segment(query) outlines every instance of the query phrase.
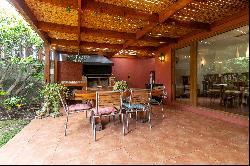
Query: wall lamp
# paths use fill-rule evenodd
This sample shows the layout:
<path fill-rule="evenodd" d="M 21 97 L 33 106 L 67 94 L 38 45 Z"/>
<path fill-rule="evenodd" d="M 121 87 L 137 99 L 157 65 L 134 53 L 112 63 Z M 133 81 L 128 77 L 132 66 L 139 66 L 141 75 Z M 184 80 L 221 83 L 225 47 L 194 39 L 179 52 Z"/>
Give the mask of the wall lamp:
<path fill-rule="evenodd" d="M 204 66 L 205 62 L 205 61 L 202 57 L 201 59 L 201 66 Z"/>
<path fill-rule="evenodd" d="M 161 62 L 164 62 L 165 61 L 165 57 L 164 53 L 161 52 L 159 56 L 158 57 Z"/>

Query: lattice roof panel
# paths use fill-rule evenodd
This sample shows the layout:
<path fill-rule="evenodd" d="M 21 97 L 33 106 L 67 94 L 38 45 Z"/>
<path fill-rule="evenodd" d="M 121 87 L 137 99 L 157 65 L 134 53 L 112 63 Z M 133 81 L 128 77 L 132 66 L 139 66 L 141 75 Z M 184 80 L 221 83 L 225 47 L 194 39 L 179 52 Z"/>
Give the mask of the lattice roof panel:
<path fill-rule="evenodd" d="M 131 8 L 136 9 L 150 13 L 159 13 L 164 10 L 165 10 L 171 5 L 175 2 L 177 1 L 175 0 L 98 0 L 98 1 L 102 2 L 119 6 L 127 7 Z"/>
<path fill-rule="evenodd" d="M 42 2 L 35 0 L 25 0 L 25 2 L 30 9 L 32 10 L 38 21 L 42 21 L 60 24 L 70 25 L 73 26 L 77 26 L 78 24 L 78 11 L 73 9 L 69 12 L 66 11 L 66 8 L 58 6 L 50 5 L 52 4 Z"/>
<path fill-rule="evenodd" d="M 118 50 L 120 51 L 113 56 L 131 56 L 144 57 L 148 57 L 153 56 L 153 53 L 149 51 L 136 50 L 124 49 L 120 49 L 122 50 Z"/>
<path fill-rule="evenodd" d="M 185 35 L 193 31 L 192 29 L 183 27 L 179 27 L 174 25 L 168 24 L 161 24 L 157 26 L 152 30 L 153 31 L 149 33 L 149 36 L 154 37 L 164 37 L 177 38 Z"/>
<path fill-rule="evenodd" d="M 71 40 L 78 40 L 78 35 L 77 34 L 73 34 L 65 33 L 56 32 L 50 31 L 52 32 L 48 32 L 49 37 L 56 39 L 60 39 Z"/>
<path fill-rule="evenodd" d="M 105 48 L 92 47 L 86 46 L 81 46 L 81 51 L 86 52 L 101 52 L 99 51 L 106 52 L 115 52 L 119 51 L 119 49 Z"/>
<path fill-rule="evenodd" d="M 116 44 L 124 44 L 125 42 L 125 40 L 123 39 L 114 38 L 106 37 L 98 36 L 90 34 L 81 33 L 81 41 L 92 42 L 101 43 Z"/>
<path fill-rule="evenodd" d="M 143 28 L 148 23 L 144 20 L 138 19 L 131 19 L 120 16 L 115 16 L 97 12 L 89 10 L 84 10 L 83 14 L 84 16 L 81 21 L 81 26 L 85 27 L 90 28 L 98 29 L 115 31 L 122 32 L 132 33 L 136 33 L 137 30 Z"/>
<path fill-rule="evenodd" d="M 195 0 L 189 4 L 181 10 L 177 11 L 171 18 L 181 21 L 193 21 L 205 23 L 212 23 L 232 15 L 248 7 L 248 0 L 199 0 Z"/>
<path fill-rule="evenodd" d="M 56 46 L 56 50 L 58 51 L 69 52 L 78 52 L 79 48 L 76 46 L 66 46 L 68 47 L 62 46 Z"/>
<path fill-rule="evenodd" d="M 140 41 L 138 41 L 135 43 L 130 46 L 150 46 L 157 47 L 162 43 L 157 42 L 145 41 L 138 40 Z"/>

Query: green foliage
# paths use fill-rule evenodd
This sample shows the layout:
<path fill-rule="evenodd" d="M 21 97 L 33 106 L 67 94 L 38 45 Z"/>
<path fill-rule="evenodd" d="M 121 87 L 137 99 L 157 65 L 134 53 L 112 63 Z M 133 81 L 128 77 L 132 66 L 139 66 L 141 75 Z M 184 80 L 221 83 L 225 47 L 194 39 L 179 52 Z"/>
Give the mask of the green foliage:
<path fill-rule="evenodd" d="M 36 32 L 34 32 L 23 19 L 19 18 L 13 14 L 14 15 L 10 15 L 7 11 L 4 10 L 0 10 L 0 45 L 5 54 L 9 56 L 14 54 L 18 54 L 22 52 L 24 48 L 30 48 L 34 47 L 38 50 L 42 48 L 43 42 Z"/>
<path fill-rule="evenodd" d="M 120 80 L 122 81 L 116 81 L 113 87 L 113 91 L 123 91 L 128 88 L 128 85 L 126 81 Z"/>
<path fill-rule="evenodd" d="M 66 12 L 70 13 L 71 11 L 71 6 L 70 5 L 66 7 Z"/>
<path fill-rule="evenodd" d="M 43 42 L 36 32 L 34 32 L 28 24 L 19 16 L 9 12 L 4 8 L 0 7 L 0 90 L 0 107 L 6 108 L 10 112 L 19 108 L 24 104 L 24 101 L 30 101 L 25 104 L 36 104 L 40 103 L 41 99 L 38 93 L 43 83 L 43 73 L 44 65 L 42 61 L 37 60 L 37 55 L 39 50 L 43 49 Z"/>
<path fill-rule="evenodd" d="M 4 96 L 8 93 L 6 91 L 2 90 L 0 90 L 0 96 Z"/>
<path fill-rule="evenodd" d="M 6 109 L 10 111 L 11 110 L 15 109 L 19 109 L 20 107 L 24 105 L 24 98 L 22 98 L 18 96 L 14 96 L 7 98 L 3 101 L 3 105 Z"/>
<path fill-rule="evenodd" d="M 6 120 L 0 121 L 0 147 L 7 143 L 10 139 L 14 137 L 19 131 L 21 131 L 22 128 L 30 122 L 27 120 L 23 120 L 17 119 L 19 120 L 13 119 L 11 120 Z"/>
<path fill-rule="evenodd" d="M 42 88 L 40 92 L 40 95 L 43 96 L 44 100 L 43 106 L 41 110 L 37 112 L 37 115 L 40 116 L 44 116 L 49 114 L 51 116 L 55 117 L 60 115 L 60 102 L 59 93 L 64 93 L 65 95 L 67 91 L 67 87 L 64 86 L 60 84 L 55 83 L 51 83 L 49 84 L 45 84 Z"/>

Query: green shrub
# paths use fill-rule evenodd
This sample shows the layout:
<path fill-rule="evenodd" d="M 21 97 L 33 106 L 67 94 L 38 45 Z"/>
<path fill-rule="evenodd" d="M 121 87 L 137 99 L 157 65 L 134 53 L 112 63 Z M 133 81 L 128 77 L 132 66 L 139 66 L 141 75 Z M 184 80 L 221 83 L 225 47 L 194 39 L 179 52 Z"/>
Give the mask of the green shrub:
<path fill-rule="evenodd" d="M 42 88 L 40 92 L 40 95 L 42 95 L 44 99 L 43 106 L 41 110 L 37 111 L 37 115 L 41 117 L 42 116 L 51 115 L 49 116 L 56 117 L 60 115 L 60 102 L 59 93 L 63 93 L 66 94 L 67 88 L 60 84 L 54 83 L 48 83 L 50 84 L 45 84 Z"/>

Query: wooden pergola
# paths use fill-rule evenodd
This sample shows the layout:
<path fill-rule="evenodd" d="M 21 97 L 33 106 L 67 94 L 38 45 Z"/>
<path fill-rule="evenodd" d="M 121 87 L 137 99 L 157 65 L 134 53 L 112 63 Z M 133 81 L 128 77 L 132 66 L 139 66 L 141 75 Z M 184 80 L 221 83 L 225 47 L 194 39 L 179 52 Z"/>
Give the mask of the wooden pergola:
<path fill-rule="evenodd" d="M 168 47 L 176 47 L 214 35 L 248 23 L 249 13 L 248 0 L 146 0 L 50 0 L 9 0 L 33 27 L 40 35 L 46 44 L 46 80 L 49 81 L 49 52 L 52 47 L 59 53 L 74 54 L 101 54 L 110 57 L 125 57 L 148 58 L 156 57 Z"/>

